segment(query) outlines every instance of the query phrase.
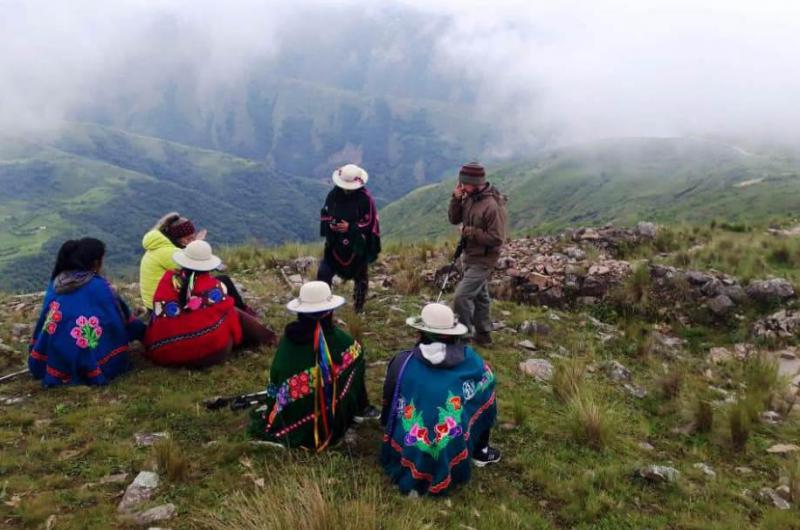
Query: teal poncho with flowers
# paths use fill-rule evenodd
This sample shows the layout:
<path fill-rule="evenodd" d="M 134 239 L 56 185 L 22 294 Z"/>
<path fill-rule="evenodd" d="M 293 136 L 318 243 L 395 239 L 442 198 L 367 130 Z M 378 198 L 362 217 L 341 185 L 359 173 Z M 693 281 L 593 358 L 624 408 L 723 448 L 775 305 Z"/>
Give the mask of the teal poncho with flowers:
<path fill-rule="evenodd" d="M 411 354 L 395 389 L 387 389 L 386 395 L 392 394 L 393 398 L 387 413 L 386 426 L 381 454 L 381 462 L 387 474 L 404 494 L 414 490 L 421 494 L 443 494 L 457 484 L 470 479 L 470 463 L 475 441 L 484 437 L 494 424 L 496 416 L 495 391 L 495 377 L 489 365 L 469 346 L 464 346 L 464 359 L 458 365 L 447 367 L 438 367 L 425 362 L 417 349 Z M 392 362 L 404 362 L 401 355 Z"/>

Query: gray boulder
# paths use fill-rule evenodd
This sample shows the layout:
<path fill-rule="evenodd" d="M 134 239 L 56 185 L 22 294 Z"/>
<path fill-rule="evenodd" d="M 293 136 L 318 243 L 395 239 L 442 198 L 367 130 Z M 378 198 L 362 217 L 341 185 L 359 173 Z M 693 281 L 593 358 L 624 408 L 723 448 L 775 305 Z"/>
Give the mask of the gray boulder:
<path fill-rule="evenodd" d="M 642 478 L 650 482 L 659 483 L 676 483 L 680 476 L 680 472 L 674 468 L 666 466 L 653 465 L 649 465 L 637 470 L 637 475 Z"/>
<path fill-rule="evenodd" d="M 709 309 L 715 316 L 722 317 L 729 315 L 733 311 L 735 304 L 728 296 L 721 294 L 708 301 L 707 305 Z"/>
<path fill-rule="evenodd" d="M 745 291 L 749 297 L 758 302 L 781 302 L 793 297 L 795 294 L 793 286 L 789 281 L 779 278 L 775 278 L 767 280 L 754 281 L 749 284 Z"/>

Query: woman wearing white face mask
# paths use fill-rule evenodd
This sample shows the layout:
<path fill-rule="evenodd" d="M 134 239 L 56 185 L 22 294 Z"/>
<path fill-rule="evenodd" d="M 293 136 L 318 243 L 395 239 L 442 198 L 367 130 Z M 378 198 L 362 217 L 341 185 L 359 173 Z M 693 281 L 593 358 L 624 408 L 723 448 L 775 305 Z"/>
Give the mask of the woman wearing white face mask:
<path fill-rule="evenodd" d="M 421 494 L 444 494 L 457 484 L 469 480 L 471 468 L 470 461 L 479 467 L 498 462 L 501 452 L 489 446 L 489 435 L 496 418 L 495 376 L 488 364 L 463 340 L 468 331 L 467 327 L 457 322 L 452 310 L 443 304 L 428 304 L 423 310 L 421 316 L 409 318 L 406 323 L 420 332 L 418 342 L 413 349 L 399 354 L 390 362 L 384 387 L 381 421 L 386 429 L 380 458 L 386 472 L 403 493 L 415 491 Z"/>

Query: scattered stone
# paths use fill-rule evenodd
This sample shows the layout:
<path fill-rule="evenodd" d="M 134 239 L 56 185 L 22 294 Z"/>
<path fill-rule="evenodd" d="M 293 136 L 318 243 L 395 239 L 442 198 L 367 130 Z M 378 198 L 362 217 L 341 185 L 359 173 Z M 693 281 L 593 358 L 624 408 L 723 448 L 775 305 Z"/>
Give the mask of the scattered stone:
<path fill-rule="evenodd" d="M 64 450 L 60 452 L 58 456 L 58 460 L 62 461 L 69 460 L 81 454 L 81 450 Z"/>
<path fill-rule="evenodd" d="M 708 301 L 708 306 L 713 314 L 719 317 L 723 317 L 729 315 L 735 307 L 734 303 L 727 295 L 721 294 Z"/>
<path fill-rule="evenodd" d="M 796 360 L 797 358 L 796 349 L 792 348 L 787 348 L 787 349 L 776 352 L 780 358 L 784 360 Z"/>
<path fill-rule="evenodd" d="M 782 485 L 775 489 L 775 492 L 784 499 L 790 503 L 792 499 L 791 496 L 791 488 L 787 485 Z"/>
<path fill-rule="evenodd" d="M 297 285 L 302 285 L 303 283 L 303 279 L 302 275 L 298 274 L 294 274 L 288 277 L 288 278 L 291 283 Z"/>
<path fill-rule="evenodd" d="M 14 396 L 10 397 L 0 396 L 0 405 L 10 406 L 19 404 L 25 401 L 25 397 L 21 396 Z"/>
<path fill-rule="evenodd" d="M 520 325 L 519 332 L 528 335 L 546 336 L 550 334 L 551 330 L 550 326 L 532 321 L 525 321 Z"/>
<path fill-rule="evenodd" d="M 793 297 L 795 294 L 793 286 L 789 281 L 779 278 L 773 278 L 768 280 L 756 281 L 751 282 L 745 290 L 748 296 L 757 301 L 762 302 L 781 302 Z"/>
<path fill-rule="evenodd" d="M 170 519 L 177 515 L 177 511 L 175 505 L 171 503 L 158 506 L 145 511 L 134 516 L 134 520 L 136 524 L 143 525 L 151 524 L 153 523 Z"/>
<path fill-rule="evenodd" d="M 129 475 L 125 472 L 120 473 L 108 475 L 100 479 L 99 484 L 110 484 L 123 483 L 127 481 Z"/>
<path fill-rule="evenodd" d="M 517 343 L 517 346 L 527 350 L 534 351 L 537 349 L 535 345 L 532 341 L 528 340 L 524 340 Z"/>
<path fill-rule="evenodd" d="M 650 452 L 655 450 L 655 447 L 651 444 L 647 442 L 638 442 L 638 447 L 643 450 L 646 451 Z"/>
<path fill-rule="evenodd" d="M 779 495 L 771 488 L 766 487 L 761 489 L 759 493 L 759 497 L 764 501 L 772 504 L 777 508 L 781 510 L 789 510 L 791 507 L 789 503 Z"/>
<path fill-rule="evenodd" d="M 722 347 L 715 347 L 710 349 L 708 359 L 711 363 L 715 364 L 719 364 L 726 361 L 733 359 L 734 354 L 729 349 Z"/>
<path fill-rule="evenodd" d="M 668 358 L 674 358 L 678 356 L 682 349 L 683 344 L 683 340 L 679 338 L 663 334 L 657 331 L 651 333 L 652 343 L 652 352 L 657 355 Z"/>
<path fill-rule="evenodd" d="M 771 454 L 787 454 L 795 452 L 800 450 L 800 446 L 793 444 L 776 444 L 767 449 L 767 452 Z"/>
<path fill-rule="evenodd" d="M 631 381 L 632 377 L 630 370 L 619 362 L 615 360 L 610 360 L 602 363 L 602 368 L 607 375 L 613 380 L 618 382 L 625 381 Z"/>
<path fill-rule="evenodd" d="M 32 334 L 32 327 L 30 324 L 22 323 L 15 323 L 11 325 L 11 330 L 13 338 L 18 339 L 25 337 Z"/>
<path fill-rule="evenodd" d="M 778 412 L 774 411 L 763 411 L 760 416 L 761 420 L 766 423 L 773 424 L 781 423 L 782 417 Z"/>
<path fill-rule="evenodd" d="M 358 441 L 358 435 L 355 429 L 351 428 L 345 432 L 344 439 L 345 445 L 351 446 L 355 445 Z"/>
<path fill-rule="evenodd" d="M 500 331 L 506 328 L 507 326 L 505 322 L 502 321 L 492 322 L 492 330 L 495 331 Z"/>
<path fill-rule="evenodd" d="M 524 373 L 535 378 L 540 381 L 550 381 L 553 374 L 553 365 L 548 359 L 533 358 L 519 364 L 520 370 Z"/>
<path fill-rule="evenodd" d="M 674 483 L 680 478 L 680 472 L 669 466 L 649 465 L 637 470 L 637 475 L 642 478 L 650 482 L 659 483 Z"/>
<path fill-rule="evenodd" d="M 795 336 L 800 329 L 800 314 L 792 310 L 783 309 L 759 320 L 753 325 L 753 332 L 757 337 L 769 339 L 782 338 L 789 338 Z"/>
<path fill-rule="evenodd" d="M 141 471 L 130 485 L 128 486 L 118 507 L 118 511 L 123 513 L 132 511 L 135 507 L 144 502 L 151 499 L 159 484 L 159 477 L 157 473 L 146 471 Z"/>
<path fill-rule="evenodd" d="M 587 258 L 586 252 L 579 248 L 574 246 L 566 248 L 563 252 L 567 256 L 573 260 L 578 261 L 582 261 Z"/>
<path fill-rule="evenodd" d="M 135 433 L 134 437 L 135 445 L 138 447 L 146 447 L 154 445 L 156 442 L 167 439 L 171 438 L 168 432 L 155 432 L 153 433 Z"/>
<path fill-rule="evenodd" d="M 704 463 L 697 463 L 692 466 L 696 469 L 700 470 L 702 473 L 710 478 L 716 478 L 716 473 L 711 467 Z"/>
<path fill-rule="evenodd" d="M 304 257 L 299 257 L 293 260 L 291 263 L 295 271 L 302 274 L 306 273 L 317 261 L 316 257 L 310 256 L 302 256 Z"/>
<path fill-rule="evenodd" d="M 644 399 L 647 395 L 647 390 L 643 387 L 626 383 L 624 385 L 625 390 L 632 396 L 638 399 Z"/>
<path fill-rule="evenodd" d="M 655 238 L 657 234 L 657 229 L 656 225 L 650 222 L 639 222 L 636 227 L 636 232 L 640 235 L 646 238 L 651 239 Z"/>
<path fill-rule="evenodd" d="M 739 466 L 741 467 L 737 467 L 733 470 L 738 474 L 744 476 L 749 475 L 753 473 L 753 471 L 751 468 L 743 466 Z"/>

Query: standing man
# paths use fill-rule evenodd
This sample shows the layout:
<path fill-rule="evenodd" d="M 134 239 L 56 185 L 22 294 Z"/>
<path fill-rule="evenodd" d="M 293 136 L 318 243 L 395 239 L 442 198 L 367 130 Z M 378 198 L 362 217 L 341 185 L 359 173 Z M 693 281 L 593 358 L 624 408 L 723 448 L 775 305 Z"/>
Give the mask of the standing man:
<path fill-rule="evenodd" d="M 344 280 L 354 279 L 354 308 L 357 314 L 362 312 L 368 289 L 368 265 L 376 260 L 381 250 L 379 220 L 374 201 L 365 186 L 369 178 L 367 172 L 354 164 L 348 164 L 335 171 L 332 176 L 335 187 L 328 195 L 321 212 L 321 236 L 325 238 L 324 256 L 318 271 L 317 280 L 331 284 L 335 274 Z"/>
<path fill-rule="evenodd" d="M 469 328 L 475 342 L 482 345 L 492 344 L 490 307 L 491 301 L 488 285 L 491 274 L 500 255 L 501 248 L 505 241 L 507 216 L 505 207 L 507 199 L 486 180 L 484 167 L 475 161 L 462 166 L 457 184 L 451 198 L 448 212 L 449 220 L 453 225 L 461 224 L 461 234 L 464 241 L 463 265 L 464 269 L 463 279 L 456 288 L 454 308 L 459 320 Z"/>

